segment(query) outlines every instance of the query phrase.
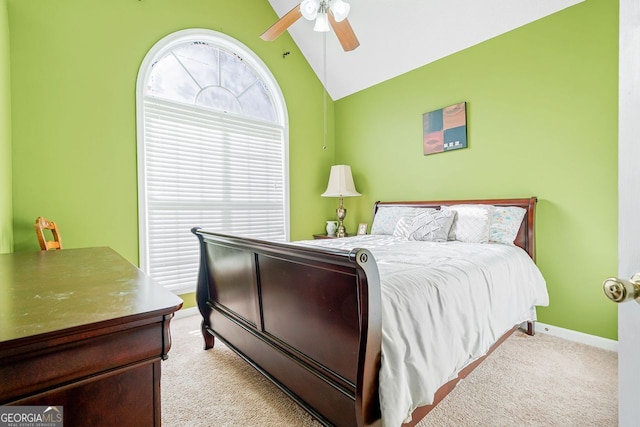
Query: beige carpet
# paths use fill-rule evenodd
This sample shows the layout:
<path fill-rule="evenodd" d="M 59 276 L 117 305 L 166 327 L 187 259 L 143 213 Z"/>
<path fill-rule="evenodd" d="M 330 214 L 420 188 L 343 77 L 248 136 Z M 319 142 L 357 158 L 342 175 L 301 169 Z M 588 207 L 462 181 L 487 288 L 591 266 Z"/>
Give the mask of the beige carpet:
<path fill-rule="evenodd" d="M 534 427 L 555 426 L 617 426 L 617 353 L 607 351 L 542 334 L 532 337 L 516 332 L 424 419 L 417 425 L 421 427 L 447 427 L 484 426 L 499 427 L 530 426 Z M 190 426 L 320 426 L 309 415 L 244 361 L 218 341 L 212 350 L 202 351 L 203 342 L 199 330 L 199 316 L 193 316 L 171 321 L 173 343 L 168 360 L 162 363 L 162 422 L 165 427 Z"/>

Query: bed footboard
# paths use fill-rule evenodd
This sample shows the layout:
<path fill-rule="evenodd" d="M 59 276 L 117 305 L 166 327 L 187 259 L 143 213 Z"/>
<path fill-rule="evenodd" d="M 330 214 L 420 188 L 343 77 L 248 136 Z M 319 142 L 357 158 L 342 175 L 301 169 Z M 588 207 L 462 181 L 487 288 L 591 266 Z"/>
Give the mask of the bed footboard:
<path fill-rule="evenodd" d="M 365 248 L 348 251 L 332 251 L 218 234 L 194 228 L 192 232 L 199 238 L 201 254 L 196 297 L 199 310 L 203 317 L 202 330 L 206 349 L 213 347 L 216 336 L 324 424 L 343 426 L 364 426 L 378 424 L 380 419 L 377 379 L 380 361 L 381 336 L 380 287 L 378 272 L 373 256 Z"/>

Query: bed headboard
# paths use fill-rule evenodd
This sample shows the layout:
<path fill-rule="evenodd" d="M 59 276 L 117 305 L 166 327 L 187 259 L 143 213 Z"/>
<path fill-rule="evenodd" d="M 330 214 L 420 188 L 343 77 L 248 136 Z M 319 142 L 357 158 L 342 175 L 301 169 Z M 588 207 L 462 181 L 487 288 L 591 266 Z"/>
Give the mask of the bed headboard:
<path fill-rule="evenodd" d="M 499 199 L 465 200 L 424 201 L 385 202 L 378 201 L 374 203 L 373 216 L 375 216 L 380 206 L 386 206 L 436 208 L 459 204 L 482 204 L 498 206 L 514 206 L 524 208 L 526 212 L 515 240 L 514 244 L 525 250 L 535 262 L 535 247 L 534 230 L 535 208 L 537 201 L 537 197 L 531 197 L 529 198 Z"/>

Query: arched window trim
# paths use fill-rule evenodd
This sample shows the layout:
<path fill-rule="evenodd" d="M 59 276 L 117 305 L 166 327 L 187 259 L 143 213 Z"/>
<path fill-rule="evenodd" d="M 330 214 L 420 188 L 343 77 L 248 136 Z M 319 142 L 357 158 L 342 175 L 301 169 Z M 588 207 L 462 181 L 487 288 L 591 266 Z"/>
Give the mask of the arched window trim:
<path fill-rule="evenodd" d="M 153 64 L 161 58 L 168 52 L 182 44 L 197 41 L 203 41 L 235 53 L 253 69 L 262 80 L 272 95 L 276 117 L 276 122 L 282 126 L 284 138 L 284 166 L 285 228 L 286 240 L 290 240 L 289 169 L 288 148 L 289 144 L 288 123 L 288 115 L 283 94 L 274 76 L 264 62 L 251 50 L 241 42 L 225 34 L 213 30 L 197 28 L 181 30 L 168 35 L 155 43 L 145 56 L 138 72 L 136 87 L 137 160 L 138 174 L 138 190 L 139 262 L 141 270 L 148 272 L 149 266 L 147 216 L 146 194 L 147 190 L 145 163 L 144 104 L 145 87 L 152 69 Z"/>

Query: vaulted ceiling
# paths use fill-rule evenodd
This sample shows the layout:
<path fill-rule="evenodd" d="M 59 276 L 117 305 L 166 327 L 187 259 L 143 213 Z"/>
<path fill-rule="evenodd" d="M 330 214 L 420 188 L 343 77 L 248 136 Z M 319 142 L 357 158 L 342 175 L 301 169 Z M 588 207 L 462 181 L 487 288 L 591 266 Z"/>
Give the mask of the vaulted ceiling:
<path fill-rule="evenodd" d="M 579 3 L 585 0 L 346 0 L 351 6 L 348 19 L 361 44 L 354 51 L 344 52 L 333 32 L 321 33 L 313 31 L 313 22 L 300 17 L 288 30 L 292 38 L 327 89 L 330 96 L 336 100 L 402 74 Z M 282 16 L 298 4 L 301 0 L 268 0 L 278 16 Z M 326 63 L 324 59 L 323 39 L 326 34 Z"/>

